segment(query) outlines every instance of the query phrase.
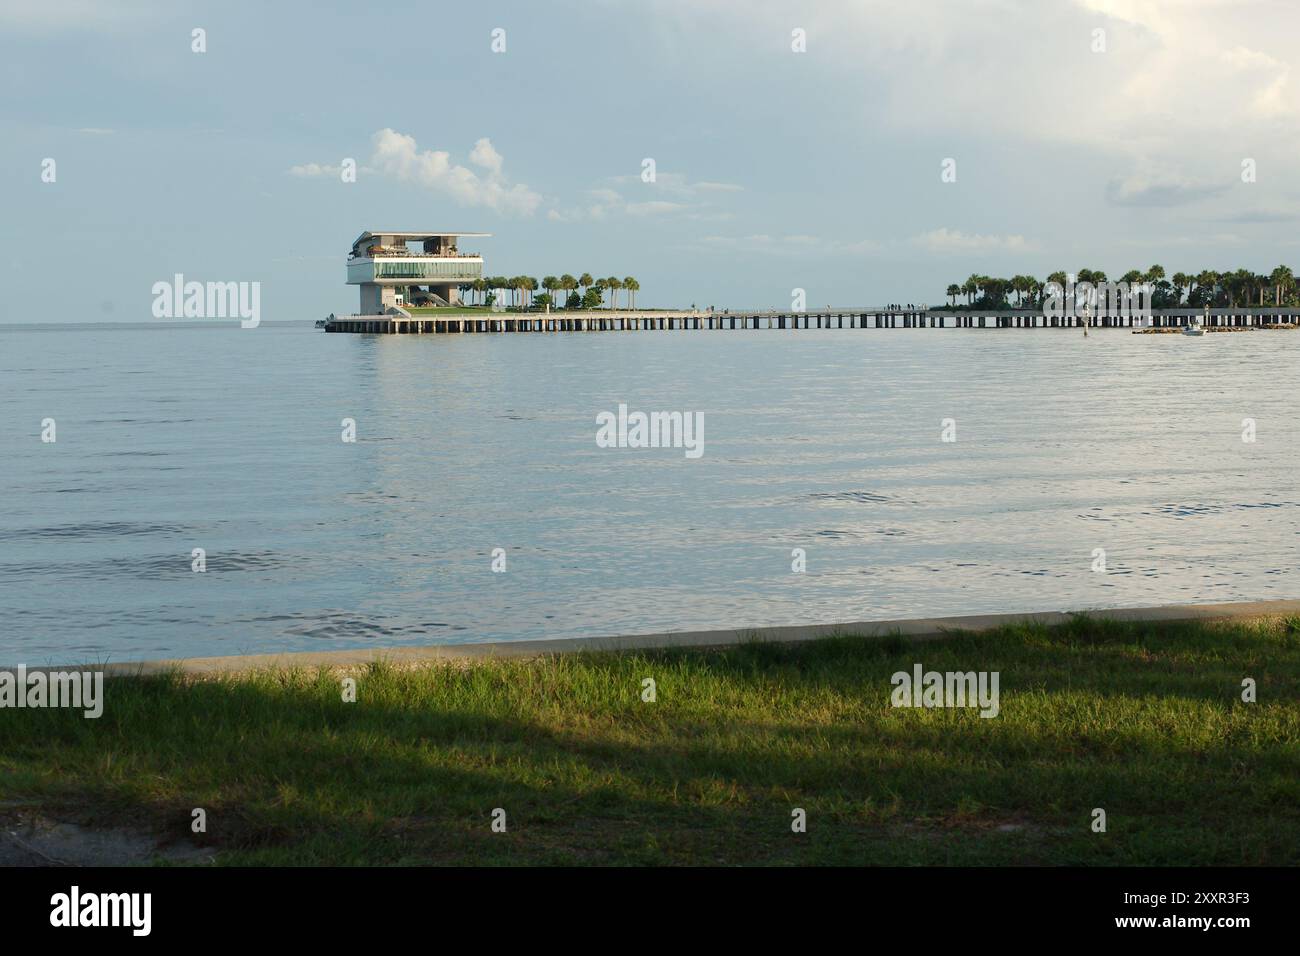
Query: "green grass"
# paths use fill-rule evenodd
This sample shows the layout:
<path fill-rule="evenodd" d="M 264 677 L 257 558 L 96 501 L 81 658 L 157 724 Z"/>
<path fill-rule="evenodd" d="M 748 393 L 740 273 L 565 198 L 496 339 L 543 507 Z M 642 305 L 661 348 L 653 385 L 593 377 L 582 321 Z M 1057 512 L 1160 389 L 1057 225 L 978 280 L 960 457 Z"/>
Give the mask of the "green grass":
<path fill-rule="evenodd" d="M 413 316 L 466 316 L 481 315 L 485 316 L 494 314 L 490 308 L 485 306 L 448 306 L 418 307 L 406 305 L 404 309 Z"/>
<path fill-rule="evenodd" d="M 1125 624 L 1080 618 L 1061 628 L 1020 626 L 926 643 L 847 637 L 791 646 L 748 644 L 725 650 L 586 655 L 403 669 L 379 665 L 355 671 L 360 700 L 343 704 L 337 671 L 276 671 L 199 681 L 178 677 L 111 680 L 104 715 L 97 722 L 66 711 L 0 711 L 0 800 L 88 826 L 133 825 L 188 838 L 191 808 L 207 809 L 208 833 L 199 837 L 226 864 L 1295 864 L 1300 862 L 1300 620 L 1218 624 Z M 919 662 L 933 670 L 999 670 L 1002 714 L 984 720 L 973 710 L 890 708 L 890 676 Z M 507 833 L 492 833 L 489 818 L 497 806 L 507 810 Z M 1258 681 L 1258 703 L 1240 701 L 1242 677 Z M 808 833 L 791 833 L 793 807 L 807 810 Z M 1108 832 L 1091 831 L 1092 808 L 1107 810 Z M 645 676 L 657 682 L 657 702 L 640 700 Z"/>

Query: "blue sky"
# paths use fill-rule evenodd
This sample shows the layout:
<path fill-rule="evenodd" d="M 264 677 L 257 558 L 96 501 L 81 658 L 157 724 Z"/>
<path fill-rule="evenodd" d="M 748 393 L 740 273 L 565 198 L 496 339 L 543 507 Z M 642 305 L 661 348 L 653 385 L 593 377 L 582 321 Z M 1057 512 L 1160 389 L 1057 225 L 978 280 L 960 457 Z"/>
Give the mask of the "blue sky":
<path fill-rule="evenodd" d="M 1167 270 L 1299 268 L 1300 78 L 1294 77 L 1300 4 L 1259 0 L 927 0 L 920 2 L 717 0 L 339 4 L 7 1 L 0 5 L 0 228 L 9 280 L 0 321 L 149 319 L 152 284 L 182 271 L 188 280 L 261 281 L 263 319 L 310 319 L 356 307 L 342 264 L 351 241 L 365 228 L 491 231 L 474 243 L 491 273 L 636 275 L 641 305 L 788 306 L 793 287 L 806 288 L 809 306 L 942 301 L 945 286 L 974 272 L 1002 275 L 1094 267 L 1115 275 L 1159 261 Z M 361 167 L 356 183 L 342 183 L 336 169 L 346 156 Z M 192 29 L 205 29 L 207 52 L 191 52 Z M 957 182 L 940 181 L 944 159 L 956 160 Z M 643 159 L 655 160 L 657 182 L 641 181 Z M 56 181 L 41 182 L 43 159 L 55 159 Z M 806 53 L 791 50 L 793 30 L 806 31 Z M 505 29 L 506 52 L 492 52 L 495 28 Z M 1255 182 L 1241 181 L 1245 159 L 1254 161 Z"/>

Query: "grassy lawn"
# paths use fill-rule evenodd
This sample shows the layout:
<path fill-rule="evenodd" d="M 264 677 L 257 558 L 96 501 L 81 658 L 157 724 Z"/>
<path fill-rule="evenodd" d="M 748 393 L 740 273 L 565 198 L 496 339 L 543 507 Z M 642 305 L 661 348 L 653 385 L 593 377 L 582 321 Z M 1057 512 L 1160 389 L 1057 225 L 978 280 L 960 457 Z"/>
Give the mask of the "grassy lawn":
<path fill-rule="evenodd" d="M 416 307 L 407 305 L 402 307 L 413 316 L 469 316 L 473 315 L 488 316 L 494 314 L 489 307 L 481 306 L 453 306 L 431 307 Z"/>
<path fill-rule="evenodd" d="M 1061 628 L 1020 626 L 926 643 L 847 637 L 794 646 L 750 644 L 725 650 L 583 655 L 401 670 L 380 665 L 356 671 L 358 702 L 342 703 L 339 672 L 282 671 L 200 680 L 177 677 L 113 680 L 99 721 L 61 710 L 0 710 L 0 804 L 94 827 L 130 825 L 189 839 L 191 808 L 206 808 L 209 831 L 194 838 L 227 864 L 1300 864 L 1300 620 L 1213 624 L 1131 624 L 1079 619 Z M 928 670 L 997 670 L 1001 676 L 1001 715 L 983 720 L 975 710 L 891 708 L 890 676 L 919 662 Z M 1258 681 L 1258 703 L 1240 701 L 1242 677 Z M 807 810 L 807 833 L 790 832 L 794 807 Z M 1107 833 L 1090 829 L 1095 806 L 1107 810 Z M 657 701 L 641 702 L 644 677 L 657 681 Z M 505 808 L 507 832 L 491 832 L 491 813 Z"/>

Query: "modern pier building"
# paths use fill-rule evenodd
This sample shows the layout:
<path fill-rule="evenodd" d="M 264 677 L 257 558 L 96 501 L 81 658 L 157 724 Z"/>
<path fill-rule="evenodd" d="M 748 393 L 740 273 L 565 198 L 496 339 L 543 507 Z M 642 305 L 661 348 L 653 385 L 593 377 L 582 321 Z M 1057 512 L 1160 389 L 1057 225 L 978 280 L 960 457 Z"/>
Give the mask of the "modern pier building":
<path fill-rule="evenodd" d="M 365 231 L 353 244 L 347 263 L 347 283 L 360 286 L 360 315 L 383 315 L 391 308 L 402 309 L 408 305 L 453 305 L 459 303 L 459 287 L 483 277 L 483 259 L 478 252 L 460 252 L 457 241 L 462 237 L 487 238 L 487 233 Z"/>

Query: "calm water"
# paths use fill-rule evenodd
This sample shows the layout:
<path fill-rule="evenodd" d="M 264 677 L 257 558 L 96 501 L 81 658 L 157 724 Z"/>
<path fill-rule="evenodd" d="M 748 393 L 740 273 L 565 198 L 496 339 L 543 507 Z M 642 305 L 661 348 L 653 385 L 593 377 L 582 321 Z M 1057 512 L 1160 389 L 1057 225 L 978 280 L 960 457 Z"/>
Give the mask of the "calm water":
<path fill-rule="evenodd" d="M 681 332 L 371 338 L 265 325 L 258 329 L 1 331 L 0 663 L 44 663 L 553 637 L 947 614 L 1297 597 L 1299 427 L 1293 415 L 1300 333 L 1219 334 L 1197 339 L 1116 332 L 907 330 Z M 624 401 L 633 409 L 704 412 L 704 457 L 688 461 L 680 450 L 598 449 L 594 416 Z M 57 443 L 40 442 L 40 420 L 57 419 Z M 956 418 L 957 442 L 940 442 L 941 418 Z M 356 444 L 340 441 L 342 417 L 357 420 Z M 191 572 L 191 548 L 207 550 L 207 573 Z M 491 573 L 491 550 L 507 550 L 507 573 Z M 806 549 L 807 573 L 791 573 L 792 548 Z M 1242 442 L 1242 418 L 1256 419 L 1258 442 Z M 1094 548 L 1105 548 L 1108 574 L 1091 572 Z"/>

